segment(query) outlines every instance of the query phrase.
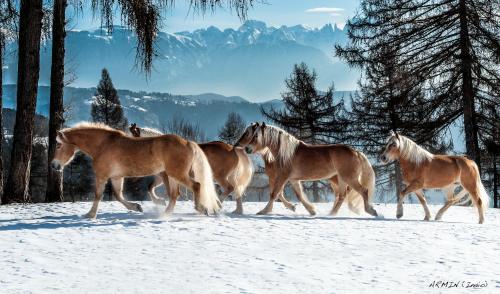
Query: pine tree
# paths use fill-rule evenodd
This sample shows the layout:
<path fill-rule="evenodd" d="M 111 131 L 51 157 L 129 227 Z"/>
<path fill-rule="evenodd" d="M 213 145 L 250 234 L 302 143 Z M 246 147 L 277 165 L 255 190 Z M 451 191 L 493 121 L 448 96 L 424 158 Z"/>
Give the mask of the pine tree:
<path fill-rule="evenodd" d="M 333 85 L 324 93 L 319 91 L 316 87 L 317 73 L 313 70 L 311 71 L 305 63 L 295 65 L 291 76 L 285 80 L 287 91 L 282 94 L 282 98 L 284 105 L 284 109 L 278 110 L 273 108 L 269 109 L 262 108 L 262 112 L 264 116 L 274 123 L 282 127 L 288 132 L 307 143 L 314 144 L 337 142 L 343 142 L 347 126 L 343 115 L 345 112 L 343 100 L 335 105 L 334 100 L 334 89 Z M 311 187 L 313 194 L 314 202 L 320 201 L 318 182 L 313 182 Z"/>
<path fill-rule="evenodd" d="M 482 112 L 482 101 L 495 100 L 498 107 L 500 92 L 500 76 L 498 64 L 500 57 L 500 44 L 498 36 L 500 17 L 498 13 L 498 0 L 434 0 L 430 1 L 416 0 L 403 1 L 389 0 L 362 0 L 360 12 L 347 24 L 350 43 L 346 46 L 336 46 L 336 53 L 352 65 L 364 66 L 378 56 L 372 54 L 384 46 L 391 48 L 398 48 L 397 68 L 405 67 L 409 74 L 419 77 L 432 91 L 430 96 L 437 107 L 432 115 L 440 118 L 434 130 L 438 131 L 456 121 L 459 117 L 463 117 L 463 122 L 467 154 L 480 165 L 480 136 L 481 129 L 478 123 L 478 114 Z"/>
<path fill-rule="evenodd" d="M 5 196 L 3 200 L 4 203 L 18 202 L 26 202 L 30 201 L 29 192 L 30 164 L 32 154 L 32 148 L 36 103 L 37 97 L 40 62 L 39 58 L 42 26 L 43 9 L 41 0 L 20 0 L 18 63 L 17 96 L 17 108 L 10 167 L 9 174 L 5 188 Z"/>
<path fill-rule="evenodd" d="M 103 123 L 117 129 L 123 130 L 127 127 L 128 123 L 124 115 L 120 100 L 116 90 L 113 85 L 111 78 L 107 70 L 105 67 L 102 71 L 101 79 L 97 87 L 97 91 L 94 97 L 91 108 L 92 121 Z"/>
<path fill-rule="evenodd" d="M 53 6 L 52 41 L 52 54 L 51 75 L 50 98 L 49 129 L 48 159 L 47 182 L 46 197 L 45 202 L 63 201 L 64 197 L 62 183 L 62 173 L 52 169 L 50 165 L 56 150 L 56 139 L 57 131 L 61 129 L 64 121 L 63 116 L 64 112 L 63 105 L 64 73 L 65 47 L 64 43 L 66 34 L 65 28 L 66 24 L 65 12 L 67 4 L 67 0 L 54 0 Z"/>
<path fill-rule="evenodd" d="M 239 138 L 245 129 L 246 125 L 242 117 L 238 113 L 232 112 L 229 113 L 226 121 L 223 127 L 219 131 L 219 139 L 224 142 L 230 144 L 234 144 Z"/>

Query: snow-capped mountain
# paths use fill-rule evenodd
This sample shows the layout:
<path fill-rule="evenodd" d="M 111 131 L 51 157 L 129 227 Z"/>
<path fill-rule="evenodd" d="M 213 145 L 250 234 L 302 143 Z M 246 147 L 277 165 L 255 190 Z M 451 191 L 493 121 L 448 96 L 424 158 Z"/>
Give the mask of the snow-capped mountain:
<path fill-rule="evenodd" d="M 67 68 L 76 73 L 77 79 L 72 85 L 78 87 L 91 87 L 96 85 L 100 77 L 100 69 L 107 67 L 117 88 L 187 94 L 214 92 L 228 96 L 237 95 L 256 101 L 275 99 L 284 90 L 283 81 L 291 72 L 293 64 L 304 61 L 317 71 L 321 88 L 327 88 L 333 81 L 339 90 L 354 89 L 358 73 L 349 71 L 346 65 L 335 60 L 333 56 L 333 47 L 335 43 L 343 43 L 346 39 L 345 31 L 334 25 L 328 24 L 321 28 L 308 28 L 301 25 L 294 26 L 270 27 L 259 21 L 247 21 L 238 28 L 221 30 L 215 27 L 211 27 L 190 32 L 167 33 L 163 32 L 159 33 L 157 45 L 157 56 L 154 63 L 154 69 L 149 80 L 134 67 L 136 39 L 134 33 L 122 27 L 116 27 L 111 34 L 101 29 L 90 31 L 69 31 L 67 37 Z M 42 70 L 39 84 L 49 84 L 51 44 L 49 40 L 43 48 L 41 58 Z M 12 53 L 7 61 L 6 83 L 16 83 L 16 56 Z M 11 44 L 11 51 L 16 48 Z"/>

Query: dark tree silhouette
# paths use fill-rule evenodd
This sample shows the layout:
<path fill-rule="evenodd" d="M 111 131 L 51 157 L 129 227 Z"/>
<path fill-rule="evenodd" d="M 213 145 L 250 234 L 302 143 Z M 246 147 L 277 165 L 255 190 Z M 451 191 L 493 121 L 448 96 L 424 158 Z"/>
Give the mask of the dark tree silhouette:
<path fill-rule="evenodd" d="M 0 204 L 2 203 L 3 191 L 4 179 L 3 175 L 4 171 L 4 164 L 2 156 L 3 152 L 3 147 L 2 147 L 4 139 L 3 124 L 3 115 L 2 111 L 3 107 L 3 63 L 4 51 L 7 40 L 11 38 L 15 29 L 17 12 L 14 5 L 11 1 L 2 1 L 0 4 L 0 25 L 3 29 L 0 32 Z"/>
<path fill-rule="evenodd" d="M 64 201 L 64 197 L 62 184 L 62 172 L 55 171 L 49 166 L 52 160 L 56 149 L 56 135 L 58 130 L 62 127 L 64 120 L 63 97 L 64 79 L 65 46 L 64 44 L 66 33 L 65 27 L 66 23 L 65 13 L 67 4 L 67 0 L 53 0 L 52 43 L 52 54 L 51 75 L 50 98 L 49 128 L 48 160 L 47 179 L 46 202 Z"/>
<path fill-rule="evenodd" d="M 363 66 L 374 61 L 372 52 L 380 50 L 381 45 L 399 49 L 396 67 L 406 67 L 409 74 L 417 76 L 432 89 L 432 98 L 440 107 L 436 110 L 447 109 L 440 121 L 441 126 L 449 125 L 459 118 L 463 117 L 467 154 L 480 165 L 480 143 L 478 139 L 481 131 L 477 114 L 482 112 L 482 102 L 488 101 L 499 106 L 500 82 L 499 66 L 500 54 L 498 0 L 436 0 L 430 1 L 414 0 L 404 1 L 362 0 L 360 12 L 347 24 L 350 43 L 346 46 L 336 46 L 336 53 L 352 65 Z M 435 132 L 428 135 L 435 135 L 440 128 L 436 127 Z"/>
<path fill-rule="evenodd" d="M 206 142 L 207 140 L 205 132 L 203 131 L 198 123 L 191 123 L 183 118 L 181 117 L 175 116 L 167 122 L 167 125 L 162 127 L 162 133 L 168 133 L 175 134 L 184 138 L 188 140 L 194 141 L 199 143 Z"/>
<path fill-rule="evenodd" d="M 226 121 L 223 127 L 219 131 L 219 139 L 224 142 L 230 144 L 234 144 L 239 138 L 245 129 L 246 125 L 242 117 L 238 113 L 232 112 L 229 113 Z"/>
<path fill-rule="evenodd" d="M 20 0 L 18 63 L 17 96 L 17 108 L 10 167 L 6 185 L 4 203 L 19 202 L 29 202 L 29 192 L 30 163 L 32 152 L 33 133 L 40 64 L 39 60 L 42 25 L 43 9 L 41 0 Z"/>
<path fill-rule="evenodd" d="M 102 72 L 101 79 L 97 87 L 97 91 L 91 106 L 91 112 L 92 120 L 95 122 L 103 123 L 117 129 L 125 130 L 128 124 L 123 112 L 123 107 L 122 107 L 116 90 L 113 85 L 111 78 L 107 70 L 103 68 Z"/>
<path fill-rule="evenodd" d="M 316 82 L 317 76 L 315 70 L 311 71 L 305 63 L 295 65 L 291 76 L 285 80 L 287 91 L 282 94 L 282 98 L 285 108 L 281 110 L 261 108 L 264 116 L 274 123 L 280 126 L 301 140 L 311 144 L 315 144 L 335 142 L 342 142 L 347 131 L 347 127 L 344 116 L 345 110 L 343 101 L 335 104 L 333 99 L 334 93 L 333 85 L 323 93 L 316 89 Z M 314 201 L 320 201 L 319 191 L 317 182 L 313 182 L 311 188 L 313 193 Z"/>

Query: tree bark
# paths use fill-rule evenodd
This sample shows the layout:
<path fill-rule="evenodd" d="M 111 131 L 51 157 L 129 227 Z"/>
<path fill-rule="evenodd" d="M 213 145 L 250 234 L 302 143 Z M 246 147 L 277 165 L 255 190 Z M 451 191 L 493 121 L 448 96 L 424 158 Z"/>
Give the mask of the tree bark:
<path fill-rule="evenodd" d="M 3 193 L 3 179 L 4 181 L 3 174 L 4 169 L 3 166 L 3 147 L 2 147 L 4 139 L 3 124 L 3 111 L 2 113 L 3 107 L 3 55 L 4 37 L 2 32 L 0 32 L 0 204 L 2 203 Z"/>
<path fill-rule="evenodd" d="M 496 156 L 496 149 L 493 154 L 493 179 L 494 203 L 494 208 L 499 208 L 500 196 L 499 198 L 498 191 L 497 177 L 498 171 L 497 173 Z"/>
<path fill-rule="evenodd" d="M 62 181 L 62 172 L 55 171 L 50 165 L 56 150 L 56 141 L 57 131 L 61 129 L 64 122 L 63 116 L 64 72 L 65 48 L 65 40 L 66 34 L 65 27 L 66 23 L 65 16 L 65 12 L 67 4 L 67 0 L 54 0 L 53 13 L 52 42 L 51 86 L 50 87 L 50 109 L 49 128 L 48 165 L 46 198 L 46 202 L 55 202 L 64 200 Z"/>
<path fill-rule="evenodd" d="M 29 184 L 32 149 L 33 133 L 39 76 L 40 62 L 40 48 L 42 21 L 43 12 L 42 7 L 42 0 L 21 0 L 20 7 L 20 15 L 18 61 L 17 98 L 17 108 L 11 157 L 11 163 L 5 190 L 5 203 L 20 202 L 29 202 Z"/>
<path fill-rule="evenodd" d="M 470 42 L 468 25 L 466 0 L 460 0 L 459 6 L 460 26 L 460 40 L 462 83 L 463 107 L 464 131 L 465 131 L 466 151 L 468 156 L 475 161 L 481 172 L 480 161 L 480 152 L 478 138 L 478 130 L 475 107 L 475 100 L 472 76 L 472 59 L 470 51 Z"/>

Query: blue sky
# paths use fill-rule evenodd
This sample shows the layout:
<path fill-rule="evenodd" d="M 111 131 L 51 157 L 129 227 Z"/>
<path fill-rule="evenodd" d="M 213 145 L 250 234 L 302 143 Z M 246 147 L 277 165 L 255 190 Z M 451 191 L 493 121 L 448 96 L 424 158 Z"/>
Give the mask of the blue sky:
<path fill-rule="evenodd" d="M 313 27 L 320 27 L 328 23 L 336 23 L 342 26 L 348 18 L 353 16 L 359 4 L 359 0 L 267 0 L 266 3 L 255 3 L 254 7 L 249 11 L 248 18 L 263 21 L 272 26 L 291 25 L 302 24 Z M 170 11 L 165 13 L 166 21 L 163 26 L 163 31 L 173 32 L 203 28 L 213 25 L 222 28 L 237 28 L 241 23 L 236 14 L 225 9 L 218 9 L 215 14 L 209 13 L 203 16 L 194 14 L 190 11 L 188 1 L 177 0 L 174 8 Z M 99 27 L 99 20 L 94 20 L 88 6 L 79 17 L 72 17 L 71 27 L 77 29 L 87 29 Z M 70 7 L 69 12 L 69 16 L 75 15 L 73 11 Z"/>

